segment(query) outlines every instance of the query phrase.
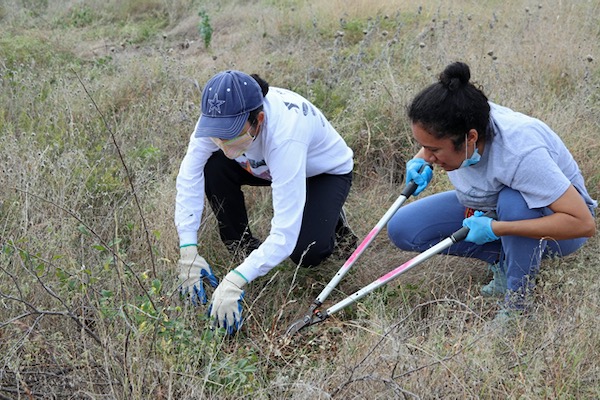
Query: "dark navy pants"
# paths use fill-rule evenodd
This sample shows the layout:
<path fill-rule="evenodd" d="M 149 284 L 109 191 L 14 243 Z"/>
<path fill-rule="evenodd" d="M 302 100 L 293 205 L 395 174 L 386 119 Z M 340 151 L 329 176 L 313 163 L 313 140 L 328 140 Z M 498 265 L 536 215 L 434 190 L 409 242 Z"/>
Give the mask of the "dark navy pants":
<path fill-rule="evenodd" d="M 307 178 L 306 200 L 299 238 L 290 257 L 297 265 L 302 259 L 302 266 L 316 266 L 333 252 L 336 228 L 341 224 L 340 213 L 348 195 L 352 182 L 352 172 L 344 175 L 323 174 Z M 253 175 L 240 166 L 236 161 L 226 158 L 221 150 L 213 154 L 205 167 L 205 191 L 210 205 L 218 221 L 220 237 L 225 242 L 233 240 L 239 240 L 246 234 L 251 234 L 248 224 L 248 218 L 244 195 L 241 189 L 242 185 L 259 186 L 270 186 L 271 182 Z"/>

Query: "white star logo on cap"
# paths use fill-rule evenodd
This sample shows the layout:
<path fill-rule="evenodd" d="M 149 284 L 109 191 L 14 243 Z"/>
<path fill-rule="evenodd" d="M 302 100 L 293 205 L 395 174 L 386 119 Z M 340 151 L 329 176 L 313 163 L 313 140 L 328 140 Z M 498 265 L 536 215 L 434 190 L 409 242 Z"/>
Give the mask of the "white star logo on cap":
<path fill-rule="evenodd" d="M 208 99 L 209 107 L 208 113 L 210 113 L 214 110 L 219 113 L 221 113 L 220 105 L 221 106 L 226 101 L 218 99 L 218 95 L 216 92 L 213 99 Z"/>

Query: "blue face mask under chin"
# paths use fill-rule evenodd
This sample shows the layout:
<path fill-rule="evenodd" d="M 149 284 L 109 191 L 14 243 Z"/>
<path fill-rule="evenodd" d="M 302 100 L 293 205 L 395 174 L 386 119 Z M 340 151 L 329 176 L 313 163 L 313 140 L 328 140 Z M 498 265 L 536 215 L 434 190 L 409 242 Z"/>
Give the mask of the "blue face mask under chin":
<path fill-rule="evenodd" d="M 476 164 L 480 161 L 481 157 L 479 153 L 475 143 L 474 147 L 474 151 L 471 157 L 469 159 L 465 154 L 465 159 L 461 164 L 459 168 L 469 167 L 470 166 Z M 465 145 L 466 147 L 466 142 Z M 466 149 L 465 152 L 467 151 Z"/>

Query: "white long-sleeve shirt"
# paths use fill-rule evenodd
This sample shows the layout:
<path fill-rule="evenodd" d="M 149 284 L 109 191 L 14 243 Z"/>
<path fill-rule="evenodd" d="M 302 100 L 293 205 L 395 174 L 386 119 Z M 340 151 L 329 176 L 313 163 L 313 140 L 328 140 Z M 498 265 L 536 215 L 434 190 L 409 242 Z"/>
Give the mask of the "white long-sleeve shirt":
<path fill-rule="evenodd" d="M 271 181 L 273 212 L 270 233 L 261 246 L 247 257 L 236 269 L 250 281 L 267 273 L 291 254 L 299 236 L 306 197 L 306 179 L 323 173 L 339 175 L 351 172 L 353 167 L 353 153 L 342 138 L 316 107 L 300 95 L 285 89 L 271 87 L 264 101 L 265 120 L 256 139 L 246 153 L 235 159 L 241 166 L 254 175 Z M 208 159 L 218 148 L 210 138 L 196 138 L 192 135 L 187 152 L 182 162 L 176 184 L 177 189 L 175 221 L 181 244 L 197 243 L 204 203 L 204 167 Z"/>

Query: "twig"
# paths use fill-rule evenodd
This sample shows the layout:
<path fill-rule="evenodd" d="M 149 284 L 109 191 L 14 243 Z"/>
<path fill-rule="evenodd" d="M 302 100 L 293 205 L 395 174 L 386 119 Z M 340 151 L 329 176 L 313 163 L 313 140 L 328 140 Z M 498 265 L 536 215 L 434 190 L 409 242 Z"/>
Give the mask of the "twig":
<path fill-rule="evenodd" d="M 86 325 L 81 322 L 78 316 L 73 313 L 73 312 L 60 296 L 59 296 L 48 286 L 45 283 L 38 275 L 33 273 L 25 266 L 25 270 L 29 272 L 49 295 L 54 298 L 63 306 L 66 311 L 62 311 L 58 312 L 54 311 L 43 311 L 39 310 L 32 304 L 22 299 L 16 299 L 16 301 L 20 302 L 33 310 L 31 314 L 48 315 L 60 315 L 68 317 L 73 320 L 78 327 L 83 330 L 104 349 L 105 347 L 100 338 Z"/>
<path fill-rule="evenodd" d="M 71 216 L 87 229 L 92 235 L 96 237 L 105 248 L 109 250 L 114 258 L 119 261 L 129 270 L 155 310 L 158 310 L 151 297 L 136 273 L 132 269 L 129 264 L 123 261 L 119 254 L 115 252 L 112 246 L 107 244 L 98 233 L 97 233 L 79 217 L 73 212 L 51 201 L 34 194 L 22 189 L 14 188 L 16 190 L 30 195 L 42 201 L 44 201 L 63 211 Z M 11 241 L 10 245 L 17 250 L 24 250 L 17 247 Z M 40 257 L 35 256 L 28 254 L 29 256 L 41 259 Z M 46 263 L 52 265 L 49 261 L 43 260 Z"/>
<path fill-rule="evenodd" d="M 365 157 L 367 157 L 370 150 L 371 140 L 371 129 L 368 120 L 365 120 L 365 123 L 367 127 L 367 145 L 365 151 Z"/>
<path fill-rule="evenodd" d="M 43 393 L 27 390 L 20 390 L 17 388 L 12 388 L 8 387 L 0 386 L 0 390 L 1 390 L 5 392 L 11 393 L 19 395 L 26 395 L 31 398 L 34 398 L 33 395 L 36 398 L 40 398 L 47 393 Z M 2 395 L 0 395 L 0 400 L 13 400 L 10 398 L 6 397 Z"/>
<path fill-rule="evenodd" d="M 112 140 L 127 177 L 135 203 L 138 209 L 143 226 L 148 247 L 152 266 L 153 278 L 157 277 L 155 261 L 149 232 L 143 212 L 133 183 L 133 179 L 130 173 L 120 148 L 118 144 L 114 133 L 106 120 L 104 115 L 100 110 L 93 97 L 89 92 L 87 88 L 75 70 L 72 70 L 78 80 L 98 113 L 105 127 L 110 134 Z"/>
<path fill-rule="evenodd" d="M 275 279 L 278 275 L 280 271 L 276 271 L 266 284 L 264 286 L 259 293 L 255 298 L 251 305 L 249 305 L 248 310 L 248 316 L 252 315 L 252 309 L 254 305 L 263 295 L 269 287 L 269 286 Z M 279 319 L 280 318 L 275 318 L 273 322 L 272 321 L 271 331 L 273 331 L 275 325 Z M 262 329 L 262 333 L 265 338 L 267 338 L 268 337 L 266 332 Z M 258 326 L 260 327 L 260 323 Z"/>
<path fill-rule="evenodd" d="M 368 359 L 387 337 L 392 332 L 398 328 L 402 324 L 418 309 L 427 305 L 450 302 L 459 304 L 471 312 L 481 320 L 484 320 L 478 314 L 465 304 L 457 300 L 451 299 L 435 299 L 418 305 L 412 308 L 410 312 L 406 316 L 391 327 L 382 335 L 380 339 L 358 363 L 351 368 L 350 375 L 346 382 L 337 387 L 332 394 L 332 398 L 336 395 L 346 386 L 354 381 L 353 376 L 360 366 Z M 451 355 L 442 359 L 406 372 L 397 376 L 392 375 L 392 380 L 411 374 L 417 371 L 439 363 L 442 363 L 452 358 L 462 352 L 466 348 L 470 346 L 482 338 L 482 337 L 475 339 L 474 341 L 463 347 Z"/>
<path fill-rule="evenodd" d="M 380 382 L 384 383 L 386 386 L 390 386 L 397 396 L 400 394 L 404 395 L 404 398 L 408 398 L 406 397 L 409 396 L 416 399 L 421 399 L 418 395 L 403 388 L 394 381 L 389 379 L 378 377 L 374 377 L 370 375 L 364 375 L 366 376 L 359 377 L 345 383 L 344 386 L 350 385 L 350 384 L 363 381 Z M 338 392 L 336 388 L 336 393 L 331 395 L 332 398 L 336 396 Z"/>

